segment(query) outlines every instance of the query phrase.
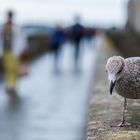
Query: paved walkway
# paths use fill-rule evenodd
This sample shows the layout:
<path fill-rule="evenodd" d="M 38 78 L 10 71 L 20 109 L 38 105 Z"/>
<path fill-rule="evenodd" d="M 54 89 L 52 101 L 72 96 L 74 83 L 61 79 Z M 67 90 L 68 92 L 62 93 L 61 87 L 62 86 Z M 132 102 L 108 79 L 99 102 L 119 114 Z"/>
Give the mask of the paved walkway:
<path fill-rule="evenodd" d="M 89 48 L 86 47 L 82 50 L 84 51 L 81 69 L 80 73 L 76 73 L 73 69 L 72 51 L 73 51 L 72 47 L 67 43 L 61 57 L 61 69 L 60 73 L 55 73 L 53 69 L 53 58 L 48 55 L 42 57 L 30 66 L 28 76 L 19 80 L 18 87 L 18 98 L 11 97 L 6 94 L 4 90 L 4 85 L 0 85 L 0 139 L 3 140 L 85 140 L 85 135 L 87 120 L 88 105 L 89 93 L 89 89 L 90 83 L 92 76 L 91 77 L 96 54 L 96 48 L 89 47 Z M 89 44 L 85 44 L 86 46 Z"/>
<path fill-rule="evenodd" d="M 120 122 L 122 110 L 123 108 L 123 98 L 118 95 L 115 93 L 111 96 L 109 93 L 108 83 L 107 79 L 107 75 L 105 71 L 105 67 L 107 59 L 111 56 L 114 55 L 121 55 L 118 51 L 113 48 L 113 44 L 108 40 L 104 37 L 103 38 L 102 43 L 100 46 L 99 52 L 97 60 L 97 65 L 96 69 L 94 73 L 94 77 L 93 84 L 92 93 L 90 101 L 90 108 L 88 125 L 87 130 L 87 140 L 140 140 L 140 111 L 139 113 L 140 101 L 138 100 L 128 100 L 128 106 L 126 114 L 126 117 L 127 121 L 132 123 L 134 125 L 130 126 L 122 127 L 123 128 L 109 127 L 112 125 Z"/>

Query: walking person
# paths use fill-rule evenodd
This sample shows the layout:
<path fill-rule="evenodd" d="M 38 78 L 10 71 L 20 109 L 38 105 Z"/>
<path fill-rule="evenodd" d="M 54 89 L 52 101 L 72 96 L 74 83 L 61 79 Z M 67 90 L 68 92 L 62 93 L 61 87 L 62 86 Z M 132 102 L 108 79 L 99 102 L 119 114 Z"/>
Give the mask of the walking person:
<path fill-rule="evenodd" d="M 26 43 L 24 43 L 25 41 L 22 37 L 21 31 L 20 28 L 15 25 L 13 21 L 13 13 L 12 11 L 8 11 L 7 13 L 7 17 L 6 21 L 2 27 L 1 31 L 0 40 L 2 48 L 3 54 L 3 59 L 4 73 L 5 77 L 4 75 L 6 86 L 6 91 L 9 93 L 15 93 L 16 91 L 16 84 L 18 73 L 17 74 L 18 68 L 18 58 L 20 54 L 23 50 L 23 46 L 24 48 Z"/>
<path fill-rule="evenodd" d="M 58 72 L 59 70 L 58 65 L 60 54 L 61 49 L 62 45 L 62 44 L 64 41 L 64 33 L 63 28 L 59 25 L 57 25 L 54 29 L 52 36 L 52 50 L 54 54 L 55 63 L 54 61 L 55 65 L 54 68 L 55 66 L 55 71 Z"/>
<path fill-rule="evenodd" d="M 71 38 L 74 44 L 75 50 L 74 56 L 75 62 L 75 67 L 77 70 L 78 66 L 80 52 L 80 46 L 81 48 L 80 44 L 82 37 L 83 39 L 84 32 L 84 28 L 80 23 L 80 18 L 81 17 L 77 16 L 75 17 L 75 21 L 76 21 L 74 25 L 72 25 L 71 30 L 71 37 L 73 38 Z"/>

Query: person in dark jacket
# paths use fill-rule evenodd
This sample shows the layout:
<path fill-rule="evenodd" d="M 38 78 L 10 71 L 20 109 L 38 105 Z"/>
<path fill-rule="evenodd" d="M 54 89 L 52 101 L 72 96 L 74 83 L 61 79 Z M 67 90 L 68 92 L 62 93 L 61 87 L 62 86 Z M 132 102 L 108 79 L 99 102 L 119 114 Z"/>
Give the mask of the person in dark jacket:
<path fill-rule="evenodd" d="M 75 50 L 74 56 L 75 62 L 75 63 L 76 68 L 78 63 L 80 52 L 80 44 L 82 37 L 83 39 L 84 32 L 84 28 L 80 23 L 80 18 L 81 17 L 77 16 L 75 18 L 76 23 L 71 27 L 71 37 L 73 44 L 74 42 Z"/>
<path fill-rule="evenodd" d="M 54 54 L 55 60 L 55 70 L 58 71 L 58 61 L 60 54 L 61 46 L 64 40 L 64 32 L 61 26 L 57 25 L 54 30 L 52 36 L 52 50 Z"/>

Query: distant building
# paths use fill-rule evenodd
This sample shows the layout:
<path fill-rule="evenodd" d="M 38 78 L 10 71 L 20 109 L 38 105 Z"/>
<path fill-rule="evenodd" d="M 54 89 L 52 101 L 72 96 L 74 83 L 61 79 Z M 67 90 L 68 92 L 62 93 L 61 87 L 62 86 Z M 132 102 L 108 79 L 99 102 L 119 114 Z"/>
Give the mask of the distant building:
<path fill-rule="evenodd" d="M 129 0 L 128 5 L 128 16 L 127 27 L 128 27 L 139 33 L 140 33 L 140 0 Z"/>

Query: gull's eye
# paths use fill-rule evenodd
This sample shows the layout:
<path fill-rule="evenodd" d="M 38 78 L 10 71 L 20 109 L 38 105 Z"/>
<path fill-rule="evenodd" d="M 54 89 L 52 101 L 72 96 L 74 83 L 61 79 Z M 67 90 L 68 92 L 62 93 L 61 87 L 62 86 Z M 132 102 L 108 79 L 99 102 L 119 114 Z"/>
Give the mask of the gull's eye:
<path fill-rule="evenodd" d="M 118 71 L 117 74 L 120 74 L 122 71 L 122 69 Z"/>
<path fill-rule="evenodd" d="M 107 68 L 105 71 L 107 72 Z"/>

